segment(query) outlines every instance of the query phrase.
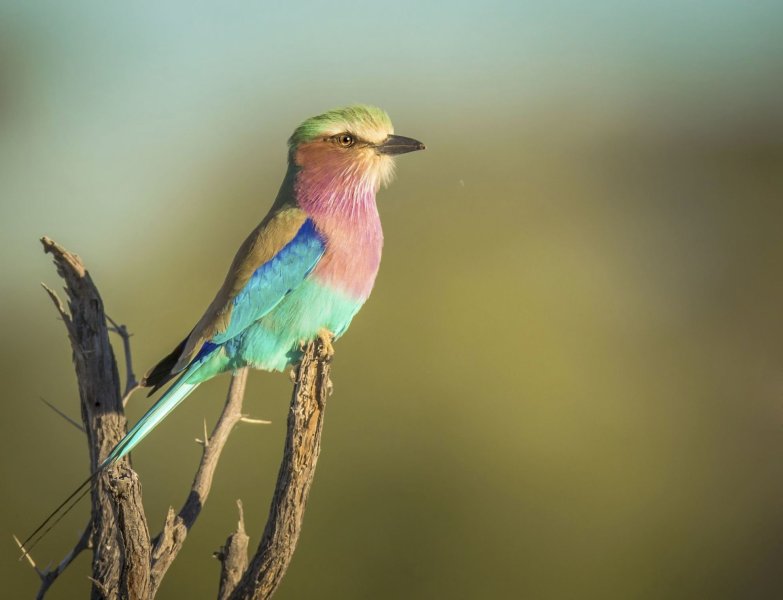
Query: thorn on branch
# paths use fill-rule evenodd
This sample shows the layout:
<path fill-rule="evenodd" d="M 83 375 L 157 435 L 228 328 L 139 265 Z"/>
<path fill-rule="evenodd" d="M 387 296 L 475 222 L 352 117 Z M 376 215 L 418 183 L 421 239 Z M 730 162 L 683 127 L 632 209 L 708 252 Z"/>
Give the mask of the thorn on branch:
<path fill-rule="evenodd" d="M 237 499 L 236 503 L 238 508 L 239 518 L 237 527 L 238 527 L 237 531 L 244 533 L 245 532 L 244 523 L 244 516 L 243 505 L 241 499 Z"/>
<path fill-rule="evenodd" d="M 239 420 L 241 422 L 251 424 L 271 424 L 272 422 L 271 420 L 255 419 L 250 417 L 246 415 L 242 415 Z"/>
<path fill-rule="evenodd" d="M 44 398 L 39 396 L 39 400 L 64 419 L 83 433 L 86 433 L 84 426 L 79 423 L 67 415 L 62 411 L 55 406 Z"/>
<path fill-rule="evenodd" d="M 43 576 L 29 552 L 27 552 L 21 542 L 15 534 L 12 534 L 12 537 L 22 553 L 22 554 L 19 558 L 20 561 L 25 559 L 41 578 Z"/>
<path fill-rule="evenodd" d="M 207 430 L 206 419 L 204 419 L 203 427 L 204 427 L 203 439 L 195 438 L 195 441 L 206 449 L 209 445 L 209 436 Z"/>

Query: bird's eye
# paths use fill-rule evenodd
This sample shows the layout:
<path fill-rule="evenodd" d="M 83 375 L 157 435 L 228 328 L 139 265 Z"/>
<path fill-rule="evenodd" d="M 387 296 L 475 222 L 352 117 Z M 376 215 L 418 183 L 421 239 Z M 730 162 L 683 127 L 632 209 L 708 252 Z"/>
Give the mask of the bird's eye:
<path fill-rule="evenodd" d="M 355 143 L 355 138 L 348 134 L 343 134 L 338 136 L 337 137 L 337 142 L 343 147 L 347 148 L 353 146 Z"/>

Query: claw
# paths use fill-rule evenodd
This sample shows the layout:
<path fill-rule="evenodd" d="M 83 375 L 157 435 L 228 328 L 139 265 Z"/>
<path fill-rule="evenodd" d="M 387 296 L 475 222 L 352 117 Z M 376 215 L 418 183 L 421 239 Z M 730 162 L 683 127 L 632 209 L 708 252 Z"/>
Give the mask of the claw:
<path fill-rule="evenodd" d="M 321 356 L 322 359 L 331 360 L 334 354 L 333 340 L 334 336 L 328 329 L 324 328 L 319 331 L 318 336 L 322 343 L 322 347 Z"/>

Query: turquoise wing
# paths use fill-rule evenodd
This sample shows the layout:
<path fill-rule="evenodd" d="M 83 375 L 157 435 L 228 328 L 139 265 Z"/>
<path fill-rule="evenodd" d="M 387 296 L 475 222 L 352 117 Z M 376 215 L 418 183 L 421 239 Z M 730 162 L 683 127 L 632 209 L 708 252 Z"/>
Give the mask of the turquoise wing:
<path fill-rule="evenodd" d="M 288 293 L 299 285 L 318 263 L 325 250 L 325 241 L 316 229 L 312 220 L 307 219 L 302 225 L 295 236 L 271 259 L 257 269 L 239 293 L 234 297 L 230 321 L 225 331 L 216 334 L 208 341 L 213 345 L 220 345 L 234 338 L 256 321 L 273 309 Z"/>

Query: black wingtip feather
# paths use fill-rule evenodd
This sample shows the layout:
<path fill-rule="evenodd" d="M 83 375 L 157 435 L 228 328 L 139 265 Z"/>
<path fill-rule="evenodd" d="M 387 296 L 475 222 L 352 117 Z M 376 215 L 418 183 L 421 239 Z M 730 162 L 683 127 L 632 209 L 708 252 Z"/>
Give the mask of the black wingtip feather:
<path fill-rule="evenodd" d="M 178 361 L 184 349 L 189 337 L 188 336 L 168 355 L 156 364 L 144 377 L 142 381 L 142 386 L 153 388 L 149 391 L 148 396 L 152 395 L 177 375 L 171 371 Z"/>

